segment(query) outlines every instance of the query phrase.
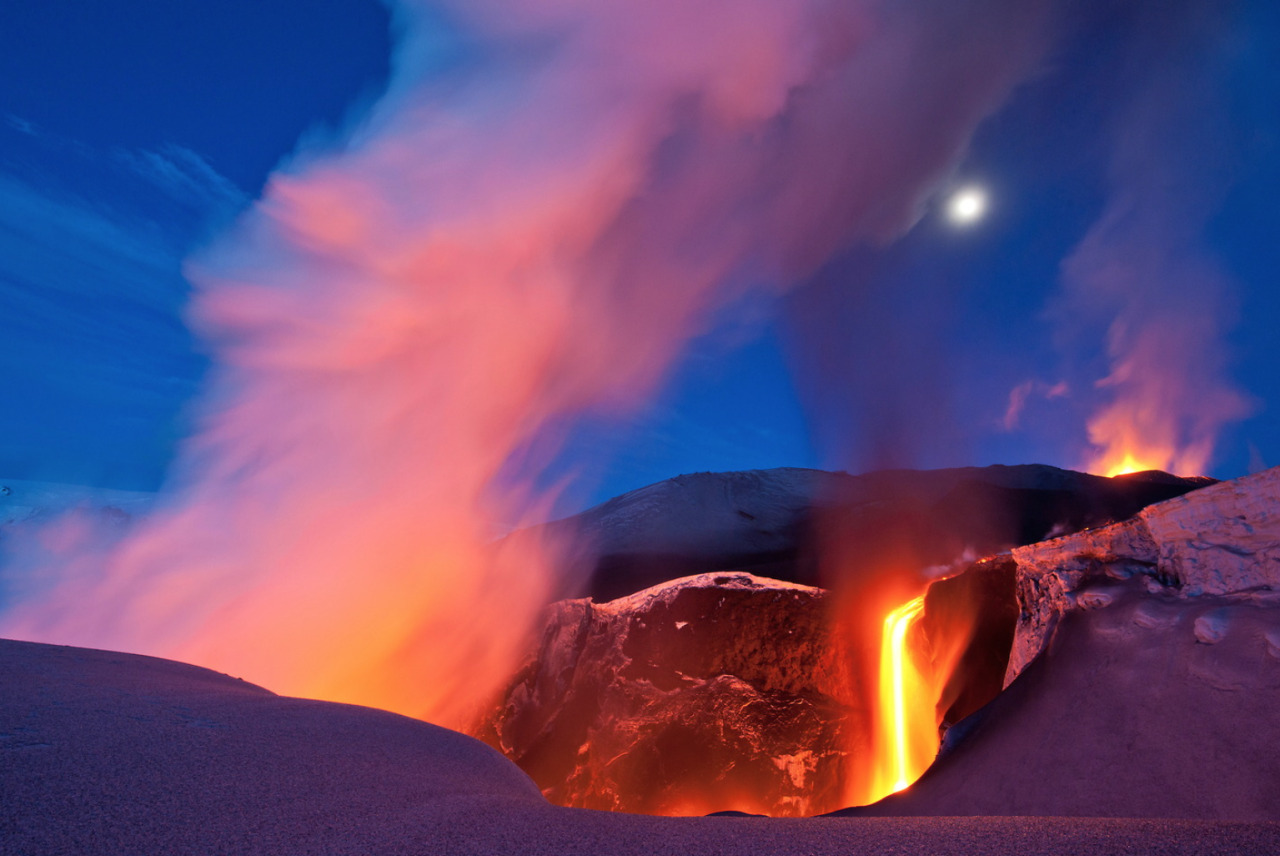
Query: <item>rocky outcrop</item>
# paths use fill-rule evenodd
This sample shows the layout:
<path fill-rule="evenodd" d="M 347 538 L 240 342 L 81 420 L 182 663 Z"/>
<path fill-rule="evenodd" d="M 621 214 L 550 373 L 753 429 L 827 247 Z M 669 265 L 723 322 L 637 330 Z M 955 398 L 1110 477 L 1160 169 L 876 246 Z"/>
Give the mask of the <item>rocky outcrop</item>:
<path fill-rule="evenodd" d="M 1110 604 L 1115 582 L 1140 577 L 1150 590 L 1183 598 L 1204 595 L 1220 596 L 1260 589 L 1280 589 L 1280 467 L 1251 476 L 1218 484 L 1144 508 L 1131 520 L 1012 550 L 1020 611 L 1004 681 L 1006 687 L 1043 651 L 1061 616 L 1070 610 L 1096 608 Z"/>
<path fill-rule="evenodd" d="M 840 807 L 842 773 L 851 747 L 866 744 L 866 727 L 853 674 L 826 622 L 827 595 L 823 590 L 741 574 L 694 575 L 601 605 L 586 599 L 555 603 L 536 655 L 515 678 L 480 735 L 526 770 L 552 802 L 567 806 L 657 814 L 695 814 L 734 809 L 781 815 L 807 815 Z"/>
<path fill-rule="evenodd" d="M 994 698 L 1002 689 L 1019 613 L 1016 597 L 1016 565 L 1007 554 L 976 561 L 961 574 L 934 582 L 927 590 L 919 630 L 930 650 L 944 650 L 951 645 L 960 646 L 954 668 L 941 689 L 937 703 L 941 723 L 947 727 L 965 718 Z"/>

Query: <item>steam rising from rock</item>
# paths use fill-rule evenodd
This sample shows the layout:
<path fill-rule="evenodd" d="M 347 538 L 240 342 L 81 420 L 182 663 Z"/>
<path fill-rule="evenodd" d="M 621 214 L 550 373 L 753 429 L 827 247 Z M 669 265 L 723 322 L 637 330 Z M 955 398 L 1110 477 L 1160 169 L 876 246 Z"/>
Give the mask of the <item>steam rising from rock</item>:
<path fill-rule="evenodd" d="M 201 427 L 184 452 L 163 508 L 108 552 L 90 538 L 56 546 L 64 576 L 19 603 L 0 624 L 4 635 L 164 654 L 231 672 L 287 693 L 372 704 L 458 726 L 505 680 L 539 606 L 566 582 L 557 578 L 557 544 L 492 537 L 542 507 L 528 485 L 509 478 L 511 456 L 554 446 L 554 429 L 587 409 L 628 409 L 642 404 L 709 313 L 749 285 L 785 289 L 848 245 L 891 239 L 912 223 L 934 184 L 948 174 L 977 124 L 1036 62 L 1048 4 L 1018 0 L 902 4 L 824 0 L 461 0 L 447 5 L 478 51 L 463 69 L 433 79 L 423 73 L 427 4 L 403 0 L 397 8 L 403 39 L 390 91 L 338 151 L 303 151 L 273 177 L 262 198 L 229 235 L 189 265 L 198 292 L 191 315 L 219 362 L 204 401 Z"/>

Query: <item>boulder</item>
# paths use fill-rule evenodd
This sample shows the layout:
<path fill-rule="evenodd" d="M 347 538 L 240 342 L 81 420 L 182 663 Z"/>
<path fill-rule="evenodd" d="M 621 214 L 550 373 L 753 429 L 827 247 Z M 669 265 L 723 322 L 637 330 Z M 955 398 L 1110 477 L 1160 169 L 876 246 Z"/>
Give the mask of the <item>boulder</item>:
<path fill-rule="evenodd" d="M 865 745 L 867 724 L 854 671 L 826 622 L 827 594 L 819 589 L 735 572 L 682 578 L 605 604 L 583 599 L 554 604 L 535 656 L 522 668 L 480 734 L 527 772 L 552 802 L 567 806 L 655 814 L 700 814 L 724 809 L 788 816 L 807 815 L 840 807 L 844 767 L 854 746 Z"/>

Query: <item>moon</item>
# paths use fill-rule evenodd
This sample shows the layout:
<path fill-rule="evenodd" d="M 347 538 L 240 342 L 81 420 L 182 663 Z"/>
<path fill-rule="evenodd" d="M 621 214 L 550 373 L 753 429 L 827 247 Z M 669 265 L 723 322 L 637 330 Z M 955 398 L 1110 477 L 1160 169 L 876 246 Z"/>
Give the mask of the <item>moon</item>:
<path fill-rule="evenodd" d="M 949 221 L 955 226 L 966 226 L 974 224 L 983 218 L 987 211 L 988 201 L 985 191 L 980 187 L 968 186 L 955 191 L 948 199 L 946 203 L 946 214 Z"/>

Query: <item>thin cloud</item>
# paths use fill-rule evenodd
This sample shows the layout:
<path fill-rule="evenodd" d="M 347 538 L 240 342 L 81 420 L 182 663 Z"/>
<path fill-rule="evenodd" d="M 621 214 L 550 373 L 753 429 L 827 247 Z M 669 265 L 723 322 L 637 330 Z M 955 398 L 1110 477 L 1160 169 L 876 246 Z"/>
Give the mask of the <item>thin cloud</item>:
<path fill-rule="evenodd" d="M 127 168 L 176 200 L 198 207 L 206 207 L 215 212 L 241 209 L 250 201 L 244 191 L 220 173 L 201 154 L 180 145 L 168 144 L 157 150 L 117 150 L 116 157 Z"/>
<path fill-rule="evenodd" d="M 1053 384 L 1033 379 L 1019 384 L 1011 390 L 1005 412 L 1000 425 L 1006 432 L 1016 430 L 1020 425 L 1022 415 L 1031 400 L 1037 398 L 1048 400 L 1065 397 L 1070 394 L 1070 388 L 1064 380 Z"/>

